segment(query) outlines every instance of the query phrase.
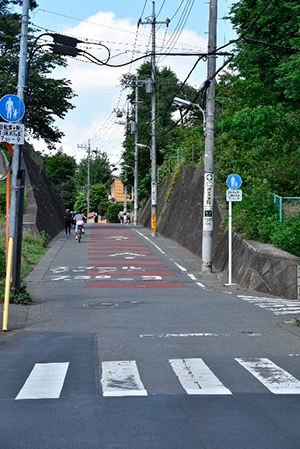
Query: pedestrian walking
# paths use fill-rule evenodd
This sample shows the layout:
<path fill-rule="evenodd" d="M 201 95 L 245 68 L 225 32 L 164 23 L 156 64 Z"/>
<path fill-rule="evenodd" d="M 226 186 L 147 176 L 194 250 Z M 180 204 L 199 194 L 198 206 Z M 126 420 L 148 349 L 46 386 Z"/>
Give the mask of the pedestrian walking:
<path fill-rule="evenodd" d="M 69 209 L 66 209 L 65 216 L 64 214 L 65 226 L 65 232 L 66 234 L 70 234 L 71 233 L 72 215 Z"/>

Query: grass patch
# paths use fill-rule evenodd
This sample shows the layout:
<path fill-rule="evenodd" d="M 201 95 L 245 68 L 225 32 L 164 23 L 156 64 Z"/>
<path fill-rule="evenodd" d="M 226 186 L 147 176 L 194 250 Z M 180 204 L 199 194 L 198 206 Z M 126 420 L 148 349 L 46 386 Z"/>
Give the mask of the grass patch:
<path fill-rule="evenodd" d="M 25 279 L 37 264 L 40 260 L 42 256 L 46 253 L 47 249 L 44 236 L 40 237 L 35 237 L 27 235 L 24 235 L 22 239 L 21 275 L 21 281 Z M 6 271 L 5 262 L 5 233 L 1 233 L 0 236 L 0 301 L 3 302 L 4 296 Z M 25 286 L 21 286 L 19 290 L 14 294 L 11 294 L 11 298 L 10 301 L 21 304 L 29 304 L 31 300 Z"/>

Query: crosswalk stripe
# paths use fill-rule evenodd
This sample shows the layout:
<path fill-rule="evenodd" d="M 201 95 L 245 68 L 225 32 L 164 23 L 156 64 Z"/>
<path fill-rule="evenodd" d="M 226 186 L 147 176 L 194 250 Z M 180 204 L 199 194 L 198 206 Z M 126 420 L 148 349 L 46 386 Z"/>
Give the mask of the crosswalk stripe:
<path fill-rule="evenodd" d="M 201 358 L 189 358 L 187 359 L 170 359 L 169 362 L 171 366 L 178 378 L 182 386 L 189 395 L 230 395 L 231 393 L 219 380 L 212 372 Z"/>
<path fill-rule="evenodd" d="M 266 358 L 258 358 L 248 359 L 236 358 L 235 360 L 239 363 L 263 384 L 267 388 L 274 394 L 300 394 L 300 383 L 297 379 L 287 372 L 268 359 Z"/>
<path fill-rule="evenodd" d="M 59 399 L 69 365 L 69 363 L 49 363 L 41 364 L 37 363 L 34 367 L 21 390 L 14 400 L 37 399 Z"/>
<path fill-rule="evenodd" d="M 118 396 L 147 396 L 147 392 L 140 378 L 135 361 L 110 361 L 102 363 L 102 377 L 101 382 L 102 384 L 103 396 L 117 397 Z"/>
<path fill-rule="evenodd" d="M 253 303 L 261 308 L 272 312 L 276 315 L 300 314 L 300 303 L 299 301 L 280 298 L 276 298 L 258 297 L 253 296 L 237 295 L 240 298 L 251 303 Z"/>

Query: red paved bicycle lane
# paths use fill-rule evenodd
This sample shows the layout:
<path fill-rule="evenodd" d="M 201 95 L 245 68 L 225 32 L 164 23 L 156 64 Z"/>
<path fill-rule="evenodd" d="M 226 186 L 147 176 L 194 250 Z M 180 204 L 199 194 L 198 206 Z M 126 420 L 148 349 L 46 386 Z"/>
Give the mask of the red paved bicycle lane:
<path fill-rule="evenodd" d="M 166 265 L 126 227 L 115 225 L 100 225 L 92 227 L 89 245 L 88 265 L 89 269 L 89 275 L 93 279 L 85 283 L 87 288 L 151 288 L 155 289 L 160 288 L 176 289 L 185 288 L 184 284 L 176 281 L 176 275 L 168 270 Z"/>

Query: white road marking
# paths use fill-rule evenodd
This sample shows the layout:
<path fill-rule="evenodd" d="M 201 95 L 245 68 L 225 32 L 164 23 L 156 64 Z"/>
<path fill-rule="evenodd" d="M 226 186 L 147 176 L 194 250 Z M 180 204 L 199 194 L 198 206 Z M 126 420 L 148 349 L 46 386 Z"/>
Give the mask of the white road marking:
<path fill-rule="evenodd" d="M 255 358 L 251 359 L 238 358 L 234 359 L 239 363 L 248 371 L 262 383 L 265 387 L 275 394 L 300 394 L 300 381 L 268 359 L 266 358 Z"/>
<path fill-rule="evenodd" d="M 31 372 L 24 385 L 15 399 L 17 400 L 34 399 L 59 399 L 69 365 L 68 361 L 67 363 L 56 363 L 36 364 Z"/>
<path fill-rule="evenodd" d="M 223 336 L 227 336 L 227 334 L 207 333 L 183 333 L 179 334 L 142 334 L 138 336 L 142 338 L 149 337 L 165 338 L 174 337 L 217 337 L 222 335 Z"/>
<path fill-rule="evenodd" d="M 147 396 L 147 392 L 140 378 L 135 361 L 110 361 L 102 363 L 102 376 L 101 380 L 103 392 L 103 396 L 109 397 L 138 396 Z"/>
<path fill-rule="evenodd" d="M 131 258 L 141 257 L 145 257 L 145 255 L 144 254 L 134 253 L 127 252 L 124 252 L 120 253 L 110 254 L 109 257 L 114 257 L 123 256 L 127 259 L 128 258 L 133 259 Z"/>
<path fill-rule="evenodd" d="M 135 279 L 133 278 L 127 278 L 123 277 L 125 278 L 117 278 L 118 281 L 132 281 Z"/>
<path fill-rule="evenodd" d="M 201 358 L 190 358 L 188 359 L 172 359 L 168 361 L 178 378 L 182 386 L 189 395 L 228 395 L 232 394 L 219 380 L 212 372 Z"/>
<path fill-rule="evenodd" d="M 158 245 L 151 241 L 148 237 L 144 235 L 140 232 L 136 230 L 137 233 L 152 244 L 152 245 L 156 247 L 156 249 L 158 249 L 161 253 L 165 255 L 166 254 Z"/>
<path fill-rule="evenodd" d="M 241 295 L 237 295 L 237 297 L 241 298 L 245 301 L 252 303 L 264 309 L 272 312 L 277 315 L 300 314 L 300 302 L 295 300 L 286 299 L 280 298 L 274 298 L 260 297 Z"/>
<path fill-rule="evenodd" d="M 50 268 L 50 271 L 56 274 L 69 271 L 71 269 L 67 266 L 60 266 L 62 267 L 58 267 Z"/>
<path fill-rule="evenodd" d="M 174 338 L 178 337 L 182 338 L 191 337 L 222 337 L 239 336 L 242 334 L 240 333 L 236 333 L 231 335 L 230 334 L 222 333 L 205 333 L 201 332 L 203 333 L 186 333 L 170 334 L 140 334 L 139 337 L 142 338 L 167 338 L 174 337 Z M 261 337 L 261 333 L 254 333 L 250 332 L 252 333 L 242 333 L 243 334 L 242 335 L 250 337 Z"/>
<path fill-rule="evenodd" d="M 202 288 L 205 289 L 206 288 L 204 284 L 200 282 L 195 283 Z"/>
<path fill-rule="evenodd" d="M 71 276 L 58 276 L 60 277 L 52 278 L 50 279 L 53 281 L 67 280 L 71 280 Z"/>
<path fill-rule="evenodd" d="M 141 276 L 142 280 L 146 281 L 147 280 L 151 281 L 152 280 L 162 280 L 162 277 L 160 276 L 149 276 L 143 275 Z"/>
<path fill-rule="evenodd" d="M 182 272 L 186 272 L 188 270 L 186 268 L 181 266 L 181 265 L 174 261 L 174 263 Z"/>
<path fill-rule="evenodd" d="M 196 277 L 192 274 L 187 274 L 187 276 L 191 278 L 193 280 L 197 281 Z"/>

